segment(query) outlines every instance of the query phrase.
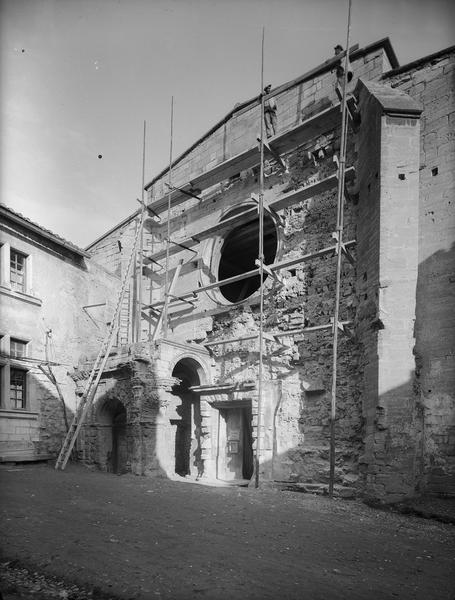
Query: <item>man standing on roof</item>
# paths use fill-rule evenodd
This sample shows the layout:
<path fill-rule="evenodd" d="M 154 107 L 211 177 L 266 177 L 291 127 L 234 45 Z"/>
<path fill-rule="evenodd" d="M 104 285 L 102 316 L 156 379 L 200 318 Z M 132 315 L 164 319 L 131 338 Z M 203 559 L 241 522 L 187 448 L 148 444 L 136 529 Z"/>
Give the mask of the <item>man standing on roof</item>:
<path fill-rule="evenodd" d="M 341 79 L 344 75 L 344 67 L 341 63 L 342 58 L 338 64 L 337 63 L 336 70 L 336 74 L 338 79 Z M 353 77 L 353 71 L 348 58 L 348 75 L 347 80 L 348 84 L 352 79 Z M 334 47 L 335 55 L 336 56 L 340 55 L 343 51 L 343 47 L 339 44 L 338 44 Z"/>
<path fill-rule="evenodd" d="M 266 130 L 266 135 L 268 139 L 276 134 L 277 122 L 277 106 L 276 101 L 272 98 L 268 98 L 264 103 L 264 119 Z M 267 95 L 271 92 L 271 86 L 269 83 L 264 89 L 264 94 Z"/>

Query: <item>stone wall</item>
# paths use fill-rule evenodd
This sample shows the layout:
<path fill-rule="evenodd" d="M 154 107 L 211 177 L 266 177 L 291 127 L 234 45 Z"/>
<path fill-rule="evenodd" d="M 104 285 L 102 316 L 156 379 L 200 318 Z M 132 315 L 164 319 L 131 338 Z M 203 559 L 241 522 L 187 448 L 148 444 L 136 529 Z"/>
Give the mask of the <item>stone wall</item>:
<path fill-rule="evenodd" d="M 94 464 L 102 470 L 112 471 L 113 435 L 113 430 L 115 411 L 120 404 L 126 412 L 125 424 L 127 453 L 126 460 L 119 472 L 127 471 L 139 474 L 145 474 L 144 463 L 148 465 L 148 472 L 159 469 L 156 459 L 155 439 L 148 430 L 155 425 L 157 411 L 159 406 L 157 397 L 155 393 L 147 394 L 145 400 L 142 393 L 145 382 L 137 376 L 137 363 L 129 362 L 105 374 L 99 384 L 96 397 L 89 416 L 84 426 L 78 446 L 83 460 L 88 464 Z M 153 437 L 153 441 L 149 445 L 146 441 Z M 148 380 L 152 376 L 149 371 Z M 148 460 L 145 454 L 149 453 Z"/>
<path fill-rule="evenodd" d="M 170 421 L 177 418 L 176 408 L 181 402 L 172 389 L 179 381 L 170 375 L 176 363 L 184 359 L 194 361 L 195 355 L 201 368 L 209 354 L 196 348 L 164 342 L 155 347 L 145 344 L 138 344 L 129 348 L 128 353 L 112 355 L 98 387 L 95 399 L 81 433 L 77 448 L 79 456 L 86 464 L 92 464 L 103 470 L 112 470 L 112 455 L 115 445 L 113 441 L 116 415 L 123 406 L 125 413 L 126 458 L 122 470 L 142 475 L 175 477 L 175 426 Z M 203 435 L 207 434 L 208 407 L 201 400 L 202 428 Z M 202 449 L 202 460 L 206 461 L 206 470 L 210 472 L 211 451 L 206 444 Z M 86 364 L 81 363 L 80 372 L 87 373 Z M 79 389 L 83 389 L 84 379 L 80 379 Z"/>
<path fill-rule="evenodd" d="M 414 392 L 415 364 L 413 354 L 414 341 L 415 297 L 417 280 L 418 222 L 419 117 L 421 109 L 414 101 L 403 93 L 369 81 L 358 86 L 362 124 L 359 134 L 359 180 L 358 263 L 357 280 L 360 293 L 358 312 L 358 333 L 365 350 L 364 358 L 362 403 L 365 422 L 364 451 L 361 461 L 365 495 L 390 500 L 414 494 L 421 470 L 418 458 L 421 444 L 421 424 L 418 400 Z"/>
<path fill-rule="evenodd" d="M 263 431 L 264 439 L 271 435 L 273 447 L 270 442 L 264 446 L 265 462 L 272 462 L 272 455 L 268 460 L 267 452 L 273 453 L 273 470 L 265 463 L 264 470 L 272 479 L 328 483 L 328 452 L 332 348 L 332 337 L 330 331 L 293 336 L 283 339 L 291 346 L 286 348 L 267 341 L 264 365 L 264 378 L 267 383 L 274 380 L 280 383 L 280 397 L 275 406 L 276 414 L 268 421 L 269 433 Z M 336 261 L 332 256 L 297 265 L 295 269 L 285 272 L 286 286 L 282 287 L 269 279 L 265 284 L 264 303 L 265 331 L 285 331 L 297 327 L 329 324 L 334 311 Z M 358 478 L 357 467 L 361 436 L 361 415 L 359 410 L 357 364 L 359 352 L 356 343 L 341 336 L 340 351 L 337 438 L 337 461 L 336 482 L 352 488 Z M 336 189 L 299 203 L 284 211 L 284 227 L 278 227 L 279 253 L 277 259 L 281 260 L 316 251 L 333 244 L 332 234 L 336 225 Z M 334 131 L 333 143 L 316 167 L 308 158 L 308 150 L 314 147 L 316 140 L 310 140 L 298 150 L 288 155 L 289 174 L 284 177 L 279 171 L 267 179 L 268 199 L 285 189 L 297 188 L 316 174 L 321 178 L 335 171 L 332 157 L 337 145 L 337 137 Z M 232 381 L 258 381 L 258 352 L 257 339 L 246 342 L 237 342 L 212 348 L 216 361 L 216 382 L 221 383 Z M 236 307 L 228 306 L 214 316 L 209 341 L 246 335 L 259 330 L 259 300 L 257 292 L 243 305 Z M 343 268 L 341 320 L 351 320 L 355 314 L 355 269 L 346 261 Z M 248 175 L 244 180 L 233 185 L 223 195 L 224 208 L 236 202 L 247 187 Z M 346 205 L 346 240 L 355 238 L 356 206 Z M 348 165 L 355 162 L 354 145 L 349 146 Z M 257 185 L 251 175 L 251 190 Z"/>
<path fill-rule="evenodd" d="M 455 256 L 455 52 L 453 48 L 386 75 L 385 80 L 395 88 L 404 91 L 423 105 L 420 145 L 419 258 L 415 333 L 416 337 L 415 352 L 417 370 L 415 386 L 423 411 L 424 437 L 421 457 L 424 469 L 421 488 L 434 493 L 455 493 Z"/>

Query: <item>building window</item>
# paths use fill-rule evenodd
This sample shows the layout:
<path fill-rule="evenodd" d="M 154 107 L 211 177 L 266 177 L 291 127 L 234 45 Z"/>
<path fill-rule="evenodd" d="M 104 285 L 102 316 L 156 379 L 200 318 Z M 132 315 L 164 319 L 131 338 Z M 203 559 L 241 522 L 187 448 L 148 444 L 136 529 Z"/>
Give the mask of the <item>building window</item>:
<path fill-rule="evenodd" d="M 19 369 L 11 368 L 10 373 L 10 397 L 11 407 L 15 410 L 22 410 L 26 408 L 26 371 L 21 370 Z"/>
<path fill-rule="evenodd" d="M 25 357 L 26 355 L 26 349 L 27 343 L 20 340 L 14 338 L 10 338 L 10 357 L 13 358 L 18 358 Z"/>
<path fill-rule="evenodd" d="M 13 290 L 19 291 L 25 293 L 26 289 L 26 262 L 27 256 L 18 252 L 15 250 L 11 249 L 10 254 L 10 283 Z"/>
<path fill-rule="evenodd" d="M 231 278 L 257 269 L 255 261 L 258 257 L 259 239 L 259 219 L 256 215 L 249 220 L 235 227 L 225 236 L 220 252 L 218 266 L 218 281 Z M 260 288 L 260 275 L 255 275 L 248 278 L 221 285 L 220 290 L 222 297 L 231 303 L 235 303 L 245 300 Z M 277 252 L 278 244 L 277 230 L 273 219 L 267 212 L 264 216 L 264 261 L 266 265 L 273 263 Z M 242 209 L 230 212 L 225 218 L 231 217 L 242 212 L 246 209 Z M 264 279 L 268 278 L 266 273 Z"/>

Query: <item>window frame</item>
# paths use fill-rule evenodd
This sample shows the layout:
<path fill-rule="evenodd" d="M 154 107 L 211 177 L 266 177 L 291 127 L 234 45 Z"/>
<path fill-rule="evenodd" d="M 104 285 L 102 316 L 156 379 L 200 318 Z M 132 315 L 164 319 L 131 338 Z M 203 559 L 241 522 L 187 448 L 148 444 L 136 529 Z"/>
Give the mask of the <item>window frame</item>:
<path fill-rule="evenodd" d="M 27 370 L 15 367 L 10 367 L 9 396 L 9 401 L 11 409 L 15 411 L 23 411 L 27 410 Z M 19 400 L 17 397 L 18 385 L 15 390 L 13 390 L 14 384 L 18 379 L 14 380 L 14 375 L 20 373 L 21 377 L 20 379 L 22 383 L 20 387 L 21 398 Z M 20 400 L 21 406 L 17 406 L 18 401 Z M 13 395 L 13 391 L 14 391 L 14 397 Z"/>
<path fill-rule="evenodd" d="M 27 350 L 28 342 L 19 338 L 11 337 L 10 338 L 10 349 L 9 354 L 10 358 L 15 359 L 19 359 L 19 360 L 24 357 L 27 357 Z M 19 354 L 14 351 L 13 350 L 13 344 L 23 348 L 23 353 L 19 353 Z"/>
<path fill-rule="evenodd" d="M 227 220 L 231 220 L 230 227 L 223 230 L 212 239 L 208 241 L 207 250 L 211 256 L 209 269 L 211 274 L 218 282 L 229 277 L 220 277 L 220 267 L 223 261 L 229 262 L 225 244 L 229 237 L 234 235 L 235 231 L 239 230 L 250 222 L 257 221 L 259 234 L 259 219 L 257 214 L 249 214 L 252 208 L 257 208 L 257 203 L 249 201 L 238 205 L 229 207 L 219 219 L 220 224 Z M 241 298 L 233 298 L 229 286 L 233 284 L 220 285 L 216 288 L 206 292 L 208 297 L 219 306 L 235 306 L 254 301 L 258 296 L 262 284 L 258 284 L 256 288 Z M 270 221 L 270 230 L 273 225 L 273 234 L 275 238 L 275 246 L 271 262 L 263 261 L 266 265 L 271 264 L 278 259 L 281 252 L 281 238 L 277 220 L 273 214 L 267 211 L 264 216 Z M 200 282 L 202 286 L 213 282 L 204 273 L 200 273 Z M 268 285 L 268 276 L 265 272 L 262 285 Z M 250 269 L 245 268 L 234 275 L 245 273 Z M 256 265 L 251 265 L 251 269 L 256 269 Z M 231 297 L 227 298 L 226 291 Z M 243 283 L 249 280 L 244 278 Z M 237 216 L 238 220 L 233 221 Z"/>
<path fill-rule="evenodd" d="M 0 332 L 0 411 L 13 411 L 30 412 L 30 399 L 29 395 L 30 379 L 30 369 L 25 361 L 30 352 L 30 346 L 32 341 L 18 337 L 14 337 L 5 332 Z M 15 352 L 14 346 L 10 342 L 22 344 L 23 354 L 19 355 Z M 22 397 L 18 398 L 18 387 L 19 378 L 17 372 L 21 372 L 21 393 Z M 14 390 L 12 386 L 16 386 Z"/>
<path fill-rule="evenodd" d="M 10 252 L 9 269 L 10 285 L 11 289 L 18 292 L 27 293 L 27 265 L 28 255 L 27 255 L 11 247 Z M 21 269 L 18 268 L 19 263 L 18 258 L 21 258 Z M 15 281 L 16 277 L 20 278 L 21 282 Z"/>

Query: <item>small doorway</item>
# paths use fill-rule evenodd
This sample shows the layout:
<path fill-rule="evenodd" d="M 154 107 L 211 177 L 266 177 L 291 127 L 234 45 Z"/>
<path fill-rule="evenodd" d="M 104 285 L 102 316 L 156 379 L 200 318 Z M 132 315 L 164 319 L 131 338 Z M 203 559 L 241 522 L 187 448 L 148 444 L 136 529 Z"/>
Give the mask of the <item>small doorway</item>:
<path fill-rule="evenodd" d="M 122 474 L 127 472 L 127 429 L 126 422 L 127 418 L 125 406 L 118 399 L 110 399 L 104 403 L 99 412 L 99 418 L 98 416 L 100 430 L 99 441 L 99 460 L 101 468 L 116 474 Z"/>
<path fill-rule="evenodd" d="M 127 458 L 127 446 L 126 423 L 126 411 L 123 405 L 122 405 L 120 410 L 113 415 L 112 436 L 112 460 L 113 472 L 117 474 L 121 474 L 126 472 Z"/>
<path fill-rule="evenodd" d="M 219 409 L 217 467 L 217 478 L 226 481 L 241 480 L 250 480 L 253 474 L 252 426 L 252 417 L 251 404 L 248 405 L 223 407 Z"/>
<path fill-rule="evenodd" d="M 204 472 L 204 463 L 202 457 L 202 422 L 199 396 L 190 390 L 192 386 L 200 385 L 200 380 L 197 369 L 199 365 L 192 359 L 187 358 L 179 361 L 173 369 L 172 376 L 180 380 L 178 384 L 172 388 L 172 392 L 175 397 L 175 401 L 170 420 L 174 430 L 174 453 L 175 463 L 174 467 L 175 473 L 183 477 L 200 478 Z"/>

